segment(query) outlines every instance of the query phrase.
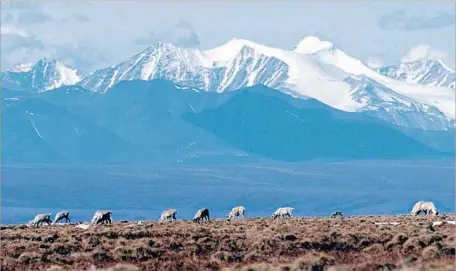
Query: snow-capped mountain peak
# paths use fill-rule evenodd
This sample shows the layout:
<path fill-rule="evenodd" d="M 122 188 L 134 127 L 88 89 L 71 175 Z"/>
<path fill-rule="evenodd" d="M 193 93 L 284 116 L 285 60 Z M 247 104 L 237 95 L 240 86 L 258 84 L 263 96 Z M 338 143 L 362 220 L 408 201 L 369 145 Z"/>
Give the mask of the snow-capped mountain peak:
<path fill-rule="evenodd" d="M 233 59 L 240 52 L 242 48 L 247 46 L 247 47 L 251 46 L 250 42 L 246 40 L 237 38 L 234 38 L 222 45 L 212 49 L 203 52 L 204 57 L 211 61 L 212 62 L 225 62 Z"/>
<path fill-rule="evenodd" d="M 336 47 L 330 42 L 322 41 L 318 38 L 313 36 L 310 36 L 303 39 L 293 51 L 302 54 L 307 55 L 311 55 L 316 58 L 320 61 L 327 64 L 334 66 L 342 70 L 347 73 L 355 75 L 365 75 L 369 74 L 371 75 L 375 73 L 371 68 L 360 60 L 353 57 L 347 54 L 343 51 Z"/>
<path fill-rule="evenodd" d="M 179 47 L 171 43 L 156 41 L 151 45 L 144 49 L 143 52 L 151 52 L 159 50 L 175 50 L 181 47 Z"/>
<path fill-rule="evenodd" d="M 243 49 L 248 50 L 254 51 L 258 54 L 261 54 L 265 56 L 275 56 L 280 55 L 283 50 L 259 44 L 245 39 L 238 38 L 234 38 L 222 45 L 212 49 L 208 50 L 202 52 L 203 56 L 210 62 L 215 63 L 224 63 L 228 61 L 232 61 Z"/>
<path fill-rule="evenodd" d="M 33 72 L 32 77 L 39 81 L 42 77 L 46 82 L 45 91 L 50 90 L 66 85 L 72 85 L 76 84 L 81 80 L 83 75 L 82 71 L 72 68 L 60 61 L 61 60 L 53 59 L 42 58 L 34 65 L 30 71 Z"/>
<path fill-rule="evenodd" d="M 318 37 L 314 36 L 307 36 L 300 41 L 294 50 L 295 52 L 303 54 L 313 54 L 320 51 L 324 50 L 328 50 L 334 48 L 334 46 L 331 42 L 325 41 L 320 40 Z"/>
<path fill-rule="evenodd" d="M 446 87 L 450 87 L 455 84 L 456 76 L 455 71 L 446 66 L 441 60 L 425 59 L 419 59 L 414 61 L 406 62 L 396 65 L 388 66 L 377 69 L 378 72 L 384 75 L 397 80 L 412 83 L 429 86 Z"/>
<path fill-rule="evenodd" d="M 42 58 L 34 64 L 16 64 L 10 71 L 2 72 L 2 83 L 4 87 L 15 90 L 25 90 L 29 91 L 42 92 L 54 89 L 66 85 L 73 85 L 78 83 L 81 79 L 83 75 L 82 71 L 74 69 L 55 59 Z"/>

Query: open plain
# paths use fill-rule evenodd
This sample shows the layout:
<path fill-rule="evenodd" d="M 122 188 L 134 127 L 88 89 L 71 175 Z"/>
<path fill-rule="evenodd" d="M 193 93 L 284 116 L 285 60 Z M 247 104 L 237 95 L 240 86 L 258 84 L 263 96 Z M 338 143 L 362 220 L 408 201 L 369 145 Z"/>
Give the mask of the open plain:
<path fill-rule="evenodd" d="M 214 220 L 209 223 L 199 224 L 188 221 L 182 221 L 161 223 L 155 222 L 119 221 L 109 225 L 90 226 L 87 230 L 70 225 L 46 226 L 39 228 L 31 228 L 21 225 L 2 225 L 1 230 L 1 270 L 7 271 L 20 270 L 197 270 L 424 270 L 455 270 L 456 226 L 452 224 L 432 225 L 436 221 L 455 221 L 456 214 L 421 217 L 403 216 L 366 216 L 346 217 L 342 219 L 318 218 L 284 218 L 274 220 L 270 218 L 252 218 L 228 220 Z"/>

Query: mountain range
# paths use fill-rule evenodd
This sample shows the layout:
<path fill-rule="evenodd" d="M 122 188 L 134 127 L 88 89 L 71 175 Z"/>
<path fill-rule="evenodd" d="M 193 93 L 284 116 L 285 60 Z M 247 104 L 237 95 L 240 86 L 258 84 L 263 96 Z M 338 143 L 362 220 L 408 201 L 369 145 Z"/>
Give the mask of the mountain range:
<path fill-rule="evenodd" d="M 306 37 L 292 50 L 273 48 L 241 39 L 234 39 L 219 47 L 209 50 L 182 48 L 159 41 L 121 63 L 88 74 L 68 66 L 57 60 L 42 59 L 34 64 L 19 64 L 2 74 L 2 154 L 4 162 L 17 163 L 59 162 L 80 163 L 110 163 L 235 161 L 257 159 L 283 160 L 388 158 L 454 155 L 455 73 L 441 62 L 433 60 L 419 60 L 381 68 L 375 70 L 345 53 L 331 43 L 314 37 Z"/>
<path fill-rule="evenodd" d="M 29 64 L 19 65 L 13 69 L 2 73 L 2 86 L 12 90 L 24 90 L 38 92 L 48 91 L 64 85 L 72 85 L 77 84 L 90 91 L 104 93 L 120 81 L 164 79 L 181 85 L 195 88 L 202 91 L 222 93 L 260 84 L 276 89 L 298 98 L 313 98 L 334 108 L 348 112 L 363 112 L 403 127 L 430 130 L 446 130 L 454 128 L 455 108 L 455 72 L 437 60 L 419 60 L 373 70 L 362 62 L 348 55 L 331 43 L 312 36 L 304 38 L 292 51 L 269 47 L 246 40 L 236 38 L 219 47 L 204 51 L 192 48 L 181 48 L 167 43 L 157 42 L 130 58 L 113 66 L 97 70 L 85 76 L 80 70 L 76 70 L 64 65 L 58 60 L 48 61 L 44 59 L 33 65 Z"/>

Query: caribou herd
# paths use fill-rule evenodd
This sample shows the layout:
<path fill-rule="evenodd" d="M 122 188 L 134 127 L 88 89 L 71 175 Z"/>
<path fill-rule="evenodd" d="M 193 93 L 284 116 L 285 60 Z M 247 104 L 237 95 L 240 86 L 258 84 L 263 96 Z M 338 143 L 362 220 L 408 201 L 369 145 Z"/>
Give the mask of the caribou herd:
<path fill-rule="evenodd" d="M 51 213 L 37 214 L 32 221 L 27 224 L 32 227 L 39 227 L 45 223 L 48 225 L 56 225 L 57 222 L 65 220 L 66 223 L 70 223 L 69 211 L 61 211 L 56 214 L 53 222 L 51 219 Z M 428 202 L 420 201 L 415 203 L 411 212 L 411 216 L 416 216 L 422 213 L 425 215 L 438 215 L 439 213 L 433 202 Z M 112 224 L 112 211 L 96 211 L 91 220 L 89 225 Z M 192 221 L 197 223 L 210 222 L 209 208 L 201 208 L 196 213 Z M 290 207 L 279 207 L 272 215 L 272 219 L 288 217 L 293 217 L 293 212 L 294 208 Z M 169 220 L 176 221 L 177 209 L 169 209 L 164 211 L 163 211 L 159 219 L 159 222 L 164 222 Z M 236 217 L 244 217 L 246 208 L 242 206 L 239 206 L 232 208 L 228 215 L 228 221 Z M 331 218 L 343 218 L 342 211 L 334 211 L 330 217 Z"/>

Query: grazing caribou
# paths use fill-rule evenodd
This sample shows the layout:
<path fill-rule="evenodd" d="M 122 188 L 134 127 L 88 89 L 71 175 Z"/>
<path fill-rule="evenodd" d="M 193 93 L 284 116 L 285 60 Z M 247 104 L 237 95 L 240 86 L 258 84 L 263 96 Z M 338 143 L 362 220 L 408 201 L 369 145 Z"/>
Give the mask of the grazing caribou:
<path fill-rule="evenodd" d="M 210 222 L 209 211 L 209 209 L 205 208 L 203 208 L 198 210 L 194 217 L 193 222 L 199 223 L 204 221 L 205 218 L 207 222 Z"/>
<path fill-rule="evenodd" d="M 438 211 L 435 206 L 433 202 L 427 202 L 419 201 L 417 202 L 416 202 L 411 212 L 412 215 L 415 216 L 419 215 L 422 211 L 424 214 L 425 215 L 438 215 L 439 212 Z"/>
<path fill-rule="evenodd" d="M 159 222 L 167 221 L 169 219 L 167 218 L 172 218 L 172 221 L 176 221 L 176 216 L 177 210 L 173 209 L 169 209 L 162 212 Z"/>
<path fill-rule="evenodd" d="M 41 214 L 37 214 L 32 221 L 29 222 L 29 225 L 33 226 L 38 228 L 38 227 L 44 223 L 46 223 L 49 225 L 51 225 L 52 222 L 50 218 L 51 214 L 52 213 L 45 213 Z"/>
<path fill-rule="evenodd" d="M 283 217 L 287 216 L 288 217 L 292 217 L 292 215 L 294 208 L 288 207 L 280 207 L 282 208 L 278 208 L 272 215 L 272 218 L 275 219 L 279 217 Z"/>
<path fill-rule="evenodd" d="M 51 223 L 54 225 L 58 222 L 64 219 L 66 223 L 70 223 L 69 212 L 70 211 L 60 211 L 62 212 L 58 212 L 55 217 L 54 221 Z"/>
<path fill-rule="evenodd" d="M 244 217 L 245 212 L 245 208 L 242 206 L 238 206 L 233 208 L 232 208 L 231 212 L 228 215 L 228 220 L 232 220 L 230 219 L 236 217 L 240 216 Z"/>
<path fill-rule="evenodd" d="M 112 222 L 112 212 L 108 211 L 96 211 L 91 221 L 91 225 L 98 224 L 102 224 L 107 223 L 111 224 Z"/>

